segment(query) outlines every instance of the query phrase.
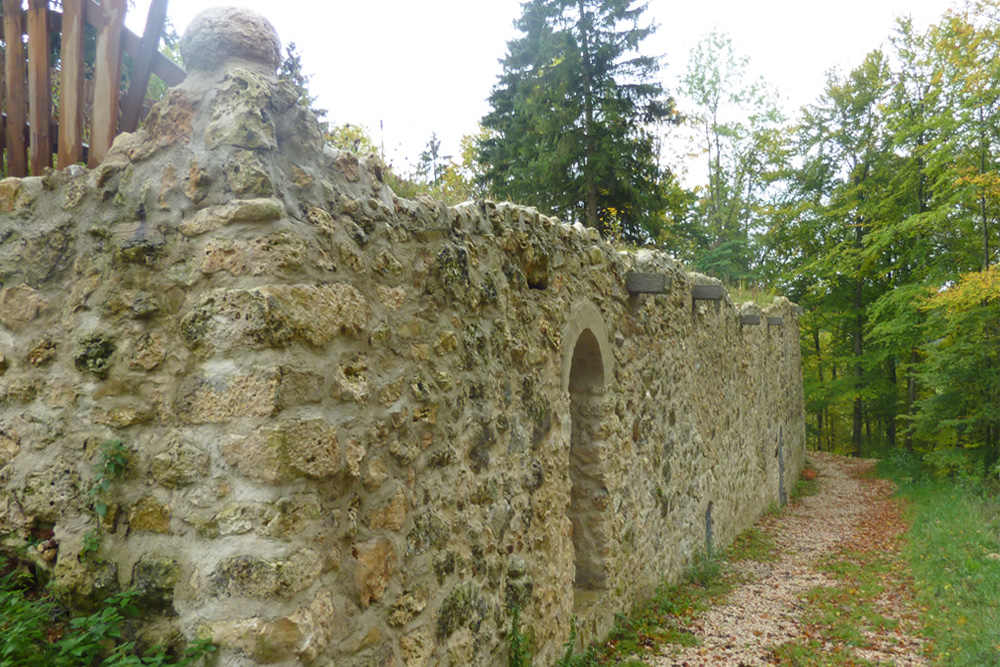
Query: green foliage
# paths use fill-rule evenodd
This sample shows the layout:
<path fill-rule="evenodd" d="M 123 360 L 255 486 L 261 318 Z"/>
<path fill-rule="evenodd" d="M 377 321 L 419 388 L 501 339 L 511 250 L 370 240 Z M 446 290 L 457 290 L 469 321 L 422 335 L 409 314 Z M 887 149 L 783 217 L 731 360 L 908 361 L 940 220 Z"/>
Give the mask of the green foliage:
<path fill-rule="evenodd" d="M 520 608 L 514 607 L 511 625 L 511 629 L 508 640 L 509 641 L 508 652 L 508 667 L 532 667 L 532 642 L 526 633 L 522 630 L 520 620 Z"/>
<path fill-rule="evenodd" d="M 88 493 L 94 501 L 94 510 L 103 520 L 108 508 L 106 501 L 106 496 L 110 489 L 111 482 L 120 478 L 126 470 L 128 465 L 128 451 L 121 440 L 113 439 L 104 442 L 101 446 L 97 462 L 94 467 L 95 479 Z"/>
<path fill-rule="evenodd" d="M 172 655 L 162 647 L 154 647 L 144 654 L 138 653 L 134 642 L 126 639 L 129 632 L 129 619 L 137 618 L 139 612 L 133 601 L 138 593 L 131 591 L 117 594 L 108 599 L 102 609 L 88 616 L 72 617 L 47 590 L 40 590 L 30 574 L 0 558 L 0 570 L 5 573 L 0 579 L 0 667 L 164 667 L 185 667 L 203 663 L 205 658 L 217 649 L 208 640 L 200 640 L 188 645 L 177 655 Z"/>
<path fill-rule="evenodd" d="M 522 5 L 522 14 L 515 24 L 521 36 L 509 42 L 502 73 L 489 98 L 491 110 L 481 121 L 485 133 L 478 142 L 479 161 L 483 166 L 482 181 L 496 196 L 534 205 L 564 219 L 579 220 L 606 233 L 615 229 L 629 243 L 656 242 L 665 223 L 663 212 L 674 177 L 661 168 L 655 127 L 678 120 L 673 103 L 658 81 L 659 60 L 639 53 L 640 45 L 655 28 L 639 24 L 646 6 L 620 0 L 531 0 Z"/>
<path fill-rule="evenodd" d="M 934 471 L 925 469 L 916 458 L 904 452 L 898 452 L 879 463 L 879 473 L 897 482 L 902 496 L 908 500 L 910 529 L 902 552 L 914 577 L 914 586 L 924 628 L 923 633 L 930 641 L 927 649 L 934 664 L 950 667 L 971 667 L 1000 664 L 1000 570 L 997 551 L 1000 540 L 1000 508 L 995 480 L 986 482 L 984 486 L 956 486 L 949 480 L 936 478 Z"/>
<path fill-rule="evenodd" d="M 99 530 L 93 529 L 86 532 L 83 537 L 83 544 L 78 555 L 78 559 L 84 563 L 92 562 L 99 564 L 100 560 L 97 556 L 102 543 L 102 534 Z"/>
<path fill-rule="evenodd" d="M 728 282 L 756 280 L 760 262 L 757 239 L 768 224 L 763 215 L 773 195 L 769 184 L 783 168 L 786 160 L 784 118 L 778 109 L 776 92 L 761 79 L 747 81 L 748 58 L 737 56 L 729 36 L 712 31 L 691 50 L 681 90 L 694 106 L 685 121 L 693 126 L 699 137 L 699 146 L 706 159 L 708 183 L 697 191 L 699 196 L 692 212 L 709 241 L 695 253 L 693 265 L 696 270 L 716 276 Z"/>
<path fill-rule="evenodd" d="M 278 69 L 278 77 L 292 85 L 298 94 L 298 103 L 311 111 L 320 119 L 326 116 L 328 111 L 314 107 L 316 97 L 311 95 L 308 86 L 311 75 L 307 75 L 302 71 L 301 55 L 298 51 L 297 46 L 294 42 L 289 42 L 284 55 Z"/>

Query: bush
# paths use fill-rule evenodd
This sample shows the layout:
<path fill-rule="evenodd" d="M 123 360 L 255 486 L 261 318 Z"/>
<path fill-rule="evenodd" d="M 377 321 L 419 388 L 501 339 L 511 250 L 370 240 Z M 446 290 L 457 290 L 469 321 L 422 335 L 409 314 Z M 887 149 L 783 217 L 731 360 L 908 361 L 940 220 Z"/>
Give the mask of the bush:
<path fill-rule="evenodd" d="M 39 586 L 37 580 L 25 569 L 12 566 L 10 562 L 0 556 L 0 572 L 7 572 L 0 580 L 0 667 L 186 667 L 200 662 L 216 648 L 207 640 L 200 640 L 188 645 L 179 655 L 171 656 L 163 647 L 154 647 L 144 654 L 138 653 L 134 642 L 126 641 L 127 619 L 138 617 L 138 610 L 134 603 L 137 592 L 129 591 L 110 597 L 102 609 L 88 616 L 72 617 L 55 599 L 48 588 Z"/>
<path fill-rule="evenodd" d="M 950 480 L 969 486 L 981 485 L 985 478 L 985 466 L 971 452 L 961 449 L 943 449 L 929 452 L 922 457 L 924 464 L 933 478 L 941 481 Z"/>

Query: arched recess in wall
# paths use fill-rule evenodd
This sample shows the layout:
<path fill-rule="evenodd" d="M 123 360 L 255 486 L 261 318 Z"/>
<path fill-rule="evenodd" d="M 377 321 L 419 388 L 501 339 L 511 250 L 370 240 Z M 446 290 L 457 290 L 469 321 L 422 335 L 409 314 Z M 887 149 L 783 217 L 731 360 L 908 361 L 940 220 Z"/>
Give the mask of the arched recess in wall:
<path fill-rule="evenodd" d="M 608 578 L 607 561 L 609 554 L 608 520 L 606 515 L 609 497 L 605 482 L 603 443 L 600 437 L 606 386 L 611 377 L 611 363 L 604 324 L 599 312 L 592 304 L 587 303 L 574 310 L 562 340 L 572 345 L 564 352 L 564 388 L 569 393 L 570 424 L 569 470 L 571 487 L 568 517 L 572 524 L 575 573 L 574 583 L 577 602 L 585 605 L 589 593 L 598 592 L 606 587 Z"/>

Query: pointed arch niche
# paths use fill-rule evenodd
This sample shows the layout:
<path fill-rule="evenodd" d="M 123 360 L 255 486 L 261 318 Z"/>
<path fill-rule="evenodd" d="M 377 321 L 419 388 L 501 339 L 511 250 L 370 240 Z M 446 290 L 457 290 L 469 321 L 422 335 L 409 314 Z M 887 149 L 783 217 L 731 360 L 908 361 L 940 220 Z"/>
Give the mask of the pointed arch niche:
<path fill-rule="evenodd" d="M 574 605 L 577 609 L 588 606 L 608 585 L 607 563 L 610 550 L 607 515 L 609 495 L 605 483 L 604 443 L 600 436 L 606 385 L 611 376 L 611 357 L 605 327 L 599 312 L 592 304 L 586 304 L 575 310 L 563 340 L 573 345 L 565 350 L 564 386 L 569 395 L 570 423 L 569 471 L 571 489 L 567 514 L 572 526 L 575 574 L 574 579 Z"/>

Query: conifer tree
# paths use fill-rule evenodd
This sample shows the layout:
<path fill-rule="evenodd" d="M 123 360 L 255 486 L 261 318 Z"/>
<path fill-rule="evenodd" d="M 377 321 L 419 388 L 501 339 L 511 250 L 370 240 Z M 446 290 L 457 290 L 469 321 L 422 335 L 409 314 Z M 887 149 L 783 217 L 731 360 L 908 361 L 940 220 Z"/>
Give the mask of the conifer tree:
<path fill-rule="evenodd" d="M 673 176 L 659 165 L 656 126 L 678 120 L 673 101 L 656 79 L 660 66 L 658 58 L 639 54 L 640 45 L 656 28 L 641 21 L 646 5 L 627 0 L 531 0 L 522 6 L 522 16 L 514 23 L 522 35 L 509 42 L 502 73 L 489 98 L 492 109 L 481 121 L 486 134 L 479 144 L 479 160 L 484 167 L 483 180 L 494 195 L 533 204 L 564 218 L 581 221 L 604 232 L 615 232 L 633 243 L 655 241 L 665 222 L 664 213 L 670 193 L 679 188 Z"/>

